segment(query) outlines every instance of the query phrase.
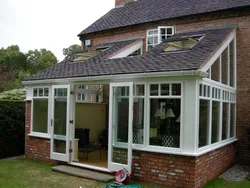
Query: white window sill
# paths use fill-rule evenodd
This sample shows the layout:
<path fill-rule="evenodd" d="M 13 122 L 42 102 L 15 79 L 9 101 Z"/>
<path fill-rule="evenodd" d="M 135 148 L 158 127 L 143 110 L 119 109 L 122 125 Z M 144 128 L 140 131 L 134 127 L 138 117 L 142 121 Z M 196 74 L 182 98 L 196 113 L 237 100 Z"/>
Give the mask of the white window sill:
<path fill-rule="evenodd" d="M 28 136 L 33 137 L 41 138 L 50 139 L 51 138 L 49 134 L 37 133 L 31 133 L 29 134 L 28 135 Z"/>
<path fill-rule="evenodd" d="M 225 142 L 219 144 L 215 146 L 216 145 L 207 148 L 201 151 L 201 149 L 199 152 L 199 150 L 195 153 L 181 151 L 180 148 L 167 148 L 150 146 L 146 147 L 141 147 L 134 145 L 133 145 L 132 149 L 135 150 L 149 152 L 157 153 L 170 154 L 175 155 L 186 156 L 197 157 L 203 155 L 207 153 L 225 146 L 233 143 L 237 141 L 237 139 L 235 138 L 231 138 L 233 139 L 228 140 Z"/>

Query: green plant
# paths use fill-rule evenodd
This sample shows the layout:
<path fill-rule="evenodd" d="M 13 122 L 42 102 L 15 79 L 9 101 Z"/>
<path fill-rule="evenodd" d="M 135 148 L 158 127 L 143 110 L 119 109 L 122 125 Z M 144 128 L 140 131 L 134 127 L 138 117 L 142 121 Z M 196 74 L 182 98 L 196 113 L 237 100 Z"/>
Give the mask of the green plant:
<path fill-rule="evenodd" d="M 24 149 L 25 127 L 25 103 L 26 102 L 22 101 L 0 100 L 0 158 L 12 156 L 19 155 L 24 153 Z"/>

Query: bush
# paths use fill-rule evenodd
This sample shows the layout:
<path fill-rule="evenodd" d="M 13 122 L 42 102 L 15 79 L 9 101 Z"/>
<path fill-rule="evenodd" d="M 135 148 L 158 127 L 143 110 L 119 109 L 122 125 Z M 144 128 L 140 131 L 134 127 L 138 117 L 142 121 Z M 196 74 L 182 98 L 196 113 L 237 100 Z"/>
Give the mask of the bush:
<path fill-rule="evenodd" d="M 26 95 L 26 91 L 25 88 L 20 88 L 22 89 L 16 89 L 5 91 L 1 93 L 0 94 L 0 100 L 24 100 Z"/>
<path fill-rule="evenodd" d="M 23 101 L 0 100 L 0 158 L 15 156 L 24 154 L 25 138 L 25 102 Z"/>

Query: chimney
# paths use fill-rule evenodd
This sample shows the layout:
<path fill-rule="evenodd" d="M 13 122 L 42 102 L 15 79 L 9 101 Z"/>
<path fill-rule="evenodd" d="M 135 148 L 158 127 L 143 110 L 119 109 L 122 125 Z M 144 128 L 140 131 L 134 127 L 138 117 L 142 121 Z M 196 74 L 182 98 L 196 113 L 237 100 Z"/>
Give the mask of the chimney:
<path fill-rule="evenodd" d="M 115 0 L 115 7 L 123 7 L 125 5 L 130 2 L 137 1 L 135 0 Z"/>

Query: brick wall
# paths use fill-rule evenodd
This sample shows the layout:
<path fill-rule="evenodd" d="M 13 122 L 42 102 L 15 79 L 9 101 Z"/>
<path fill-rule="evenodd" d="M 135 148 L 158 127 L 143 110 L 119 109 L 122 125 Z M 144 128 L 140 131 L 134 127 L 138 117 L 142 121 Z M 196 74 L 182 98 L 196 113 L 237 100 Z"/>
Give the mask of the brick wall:
<path fill-rule="evenodd" d="M 115 0 L 115 7 L 123 6 L 129 2 L 133 1 L 135 0 Z"/>
<path fill-rule="evenodd" d="M 48 139 L 32 137 L 28 135 L 30 133 L 31 117 L 31 103 L 32 102 L 28 101 L 26 103 L 26 113 L 25 118 L 26 116 L 25 123 L 25 157 L 39 160 L 49 163 L 55 163 L 55 161 L 51 160 L 50 159 L 50 139 Z"/>
<path fill-rule="evenodd" d="M 209 181 L 217 177 L 228 168 L 234 164 L 235 160 L 235 150 L 233 145 L 231 144 L 200 156 L 198 157 L 193 157 L 181 156 L 165 154 L 154 153 L 139 151 L 133 151 L 133 159 L 132 176 L 136 179 L 148 182 L 165 186 L 174 187 L 189 187 L 196 188 L 201 187 Z"/>
<path fill-rule="evenodd" d="M 250 56 L 250 8 L 245 8 L 228 11 L 218 12 L 200 15 L 190 16 L 180 18 L 176 19 L 172 19 L 149 23 L 134 26 L 119 28 L 112 30 L 103 31 L 88 35 L 87 37 L 92 39 L 94 45 L 104 42 L 112 41 L 120 39 L 132 38 L 137 37 L 146 37 L 146 33 L 147 29 L 151 29 L 161 25 L 161 26 L 166 25 L 175 25 L 177 32 L 183 30 L 207 27 L 219 26 L 229 24 L 235 24 L 238 26 L 237 33 L 237 102 L 237 129 L 236 127 L 238 141 L 236 146 L 238 155 L 238 163 L 250 165 L 250 142 L 247 137 L 247 129 L 250 129 L 250 83 L 249 79 L 250 75 L 250 66 L 249 62 Z M 146 41 L 144 38 L 144 52 L 146 48 Z"/>

